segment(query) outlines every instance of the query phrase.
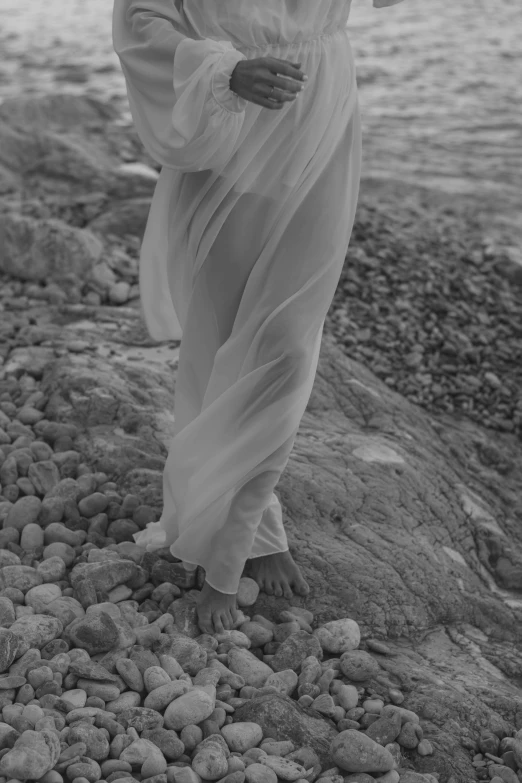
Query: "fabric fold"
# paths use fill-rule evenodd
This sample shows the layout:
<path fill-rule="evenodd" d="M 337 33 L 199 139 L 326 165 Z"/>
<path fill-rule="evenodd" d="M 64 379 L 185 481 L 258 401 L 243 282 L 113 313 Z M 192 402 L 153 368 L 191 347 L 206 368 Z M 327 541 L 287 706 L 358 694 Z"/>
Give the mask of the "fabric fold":
<path fill-rule="evenodd" d="M 160 520 L 134 536 L 137 543 L 152 551 L 165 546 L 190 569 L 201 565 L 208 584 L 223 593 L 235 594 L 246 560 L 288 550 L 282 506 L 275 490 L 287 463 L 314 384 L 324 323 L 344 264 L 355 215 L 361 170 L 361 127 L 353 53 L 346 30 L 351 0 L 115 0 L 114 39 L 126 78 L 130 105 L 139 135 L 150 154 L 163 165 L 155 192 L 140 256 L 140 284 L 145 321 L 153 338 L 181 340 L 174 399 L 174 431 L 163 476 L 163 510 Z M 299 96 L 276 111 L 245 101 L 230 90 L 229 79 L 240 57 L 252 59 L 267 57 L 300 63 L 309 80 Z M 374 7 L 393 5 L 401 0 L 374 0 Z"/>
<path fill-rule="evenodd" d="M 219 170 L 224 167 L 234 151 L 242 128 L 247 101 L 232 92 L 229 83 L 234 66 L 246 56 L 235 49 L 230 41 L 206 38 L 197 41 L 184 33 L 182 19 L 173 5 L 152 0 L 115 0 L 113 15 L 113 44 L 125 76 L 130 110 L 140 139 L 151 156 L 161 165 L 183 171 Z"/>

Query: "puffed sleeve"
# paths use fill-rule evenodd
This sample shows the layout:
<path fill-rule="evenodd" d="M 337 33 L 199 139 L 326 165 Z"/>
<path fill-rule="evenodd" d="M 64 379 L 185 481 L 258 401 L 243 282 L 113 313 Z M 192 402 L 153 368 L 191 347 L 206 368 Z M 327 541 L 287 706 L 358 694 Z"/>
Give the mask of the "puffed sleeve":
<path fill-rule="evenodd" d="M 381 8 L 391 6 L 396 4 L 400 2 L 402 2 L 402 0 L 373 0 L 373 7 L 377 8 Z"/>
<path fill-rule="evenodd" d="M 162 166 L 188 171 L 196 171 L 222 168 L 233 154 L 242 127 L 247 101 L 230 90 L 229 81 L 237 62 L 246 58 L 230 42 L 191 38 L 183 33 L 183 23 L 174 3 L 163 0 L 114 0 L 112 33 L 114 49 L 119 58 L 126 82 L 129 104 L 137 132 L 147 151 Z"/>

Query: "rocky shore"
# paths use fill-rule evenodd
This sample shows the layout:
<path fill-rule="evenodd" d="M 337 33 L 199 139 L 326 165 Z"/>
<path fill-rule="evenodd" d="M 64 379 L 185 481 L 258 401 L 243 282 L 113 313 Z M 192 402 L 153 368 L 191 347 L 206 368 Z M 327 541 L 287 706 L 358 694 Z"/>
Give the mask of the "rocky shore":
<path fill-rule="evenodd" d="M 292 604 L 260 594 L 253 580 L 243 578 L 238 599 L 243 613 L 234 630 L 214 638 L 198 631 L 194 605 L 205 574 L 187 574 L 167 550 L 144 554 L 131 536 L 159 515 L 162 473 L 170 431 L 178 345 L 153 345 L 139 321 L 137 251 L 158 171 L 110 105 L 78 96 L 6 100 L 0 111 L 0 783 L 37 779 L 45 783 L 113 781 L 160 783 L 319 781 L 326 783 L 466 783 L 473 780 L 522 782 L 522 548 L 520 358 L 521 267 L 515 248 L 486 240 L 474 223 L 441 207 L 379 202 L 370 195 L 362 199 L 347 263 L 327 324 L 317 380 L 289 465 L 278 487 L 293 552 L 312 588 L 309 598 Z"/>

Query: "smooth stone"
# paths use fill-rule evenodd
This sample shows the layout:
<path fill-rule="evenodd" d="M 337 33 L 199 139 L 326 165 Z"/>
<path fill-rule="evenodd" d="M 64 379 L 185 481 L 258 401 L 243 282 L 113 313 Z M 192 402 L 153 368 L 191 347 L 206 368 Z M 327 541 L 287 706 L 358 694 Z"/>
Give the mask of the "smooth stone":
<path fill-rule="evenodd" d="M 29 730 L 24 732 L 16 742 L 13 748 L 0 759 L 0 775 L 4 775 L 8 779 L 26 780 L 31 779 L 38 780 L 55 766 L 60 754 L 60 745 L 58 737 L 54 732 L 46 730 L 39 732 Z"/>
<path fill-rule="evenodd" d="M 157 746 L 149 740 L 139 738 L 133 742 L 126 748 L 122 752 L 119 757 L 121 761 L 129 763 L 133 769 L 140 768 L 148 758 L 164 759 L 163 755 Z"/>
<path fill-rule="evenodd" d="M 187 693 L 191 687 L 189 683 L 181 680 L 171 681 L 155 689 L 148 694 L 143 703 L 144 707 L 153 709 L 157 711 L 161 711 L 167 708 L 174 700 Z"/>
<path fill-rule="evenodd" d="M 262 688 L 268 678 L 272 675 L 274 670 L 265 663 L 261 661 L 254 655 L 246 649 L 238 648 L 232 648 L 228 653 L 228 666 L 229 670 L 243 678 L 245 684 L 258 688 Z"/>
<path fill-rule="evenodd" d="M 0 627 L 4 628 L 9 628 L 16 619 L 15 614 L 15 608 L 13 602 L 9 598 L 1 596 L 0 599 Z"/>
<path fill-rule="evenodd" d="M 67 691 L 62 694 L 62 699 L 68 702 L 76 708 L 84 708 L 87 700 L 87 694 L 84 690 L 77 688 Z"/>
<path fill-rule="evenodd" d="M 12 527 L 20 531 L 27 525 L 36 523 L 41 508 L 42 502 L 38 497 L 29 495 L 18 499 L 9 510 L 3 526 L 5 528 Z"/>
<path fill-rule="evenodd" d="M 75 646 L 85 649 L 91 655 L 109 651 L 113 649 L 118 639 L 119 634 L 114 620 L 107 613 L 103 613 L 98 615 L 87 615 L 83 618 L 76 621 L 67 627 L 67 636 Z"/>
<path fill-rule="evenodd" d="M 75 549 L 66 543 L 60 542 L 56 542 L 45 546 L 43 554 L 43 558 L 44 562 L 51 558 L 58 557 L 64 562 L 67 567 L 70 567 L 73 563 L 76 556 Z"/>
<path fill-rule="evenodd" d="M 319 640 L 314 636 L 302 630 L 288 636 L 280 645 L 271 661 L 271 666 L 274 671 L 278 671 L 289 669 L 299 672 L 302 664 L 307 657 L 314 656 L 320 661 L 323 656 L 323 651 Z"/>
<path fill-rule="evenodd" d="M 17 655 L 22 655 L 32 648 L 40 649 L 63 633 L 63 623 L 58 619 L 50 615 L 33 614 L 35 615 L 22 617 L 16 620 L 9 630 L 18 637 L 19 643 Z"/>
<path fill-rule="evenodd" d="M 87 748 L 86 756 L 99 762 L 104 760 L 108 757 L 110 746 L 104 730 L 98 728 L 88 723 L 80 723 L 70 727 L 69 738 L 69 743 L 80 742 L 84 742 Z"/>
<path fill-rule="evenodd" d="M 248 577 L 242 577 L 239 582 L 237 594 L 237 605 L 240 607 L 248 607 L 253 605 L 257 599 L 260 591 L 260 589 L 256 581 Z"/>
<path fill-rule="evenodd" d="M 261 647 L 273 640 L 273 631 L 267 628 L 259 623 L 251 621 L 248 621 L 240 626 L 239 630 L 249 638 L 253 647 Z"/>
<path fill-rule="evenodd" d="M 274 687 L 276 690 L 284 695 L 291 696 L 298 684 L 298 675 L 291 669 L 287 669 L 275 673 L 269 676 L 265 683 L 264 687 Z"/>
<path fill-rule="evenodd" d="M 245 778 L 248 783 L 278 783 L 278 778 L 276 772 L 260 762 L 255 762 L 248 765 L 245 770 Z"/>
<path fill-rule="evenodd" d="M 96 697 L 101 699 L 105 702 L 109 702 L 117 699 L 120 695 L 120 690 L 117 685 L 110 683 L 100 682 L 79 678 L 77 684 L 78 687 L 86 692 L 88 697 Z"/>
<path fill-rule="evenodd" d="M 167 761 L 176 761 L 185 751 L 185 745 L 177 735 L 175 731 L 169 730 L 162 727 L 152 729 L 147 729 L 142 732 L 142 738 L 150 740 L 160 749 Z"/>
<path fill-rule="evenodd" d="M 74 548 L 81 545 L 82 541 L 82 538 L 77 531 L 70 530 L 60 523 L 51 523 L 45 528 L 44 535 L 44 541 L 46 546 L 55 543 L 64 543 Z"/>
<path fill-rule="evenodd" d="M 393 769 L 395 763 L 391 753 L 368 736 L 357 730 L 350 729 L 340 733 L 333 741 L 330 748 L 332 761 L 343 770 L 350 772 L 387 772 Z"/>
<path fill-rule="evenodd" d="M 33 587 L 42 584 L 42 577 L 37 573 L 35 569 L 29 566 L 21 565 L 14 565 L 12 566 L 4 566 L 0 573 L 0 583 L 3 588 L 13 588 L 18 589 L 25 593 Z"/>
<path fill-rule="evenodd" d="M 44 584 L 62 581 L 66 575 L 66 569 L 67 565 L 63 558 L 56 556 L 46 558 L 40 563 L 39 563 L 36 570 L 38 575 L 42 578 Z"/>
<path fill-rule="evenodd" d="M 157 711 L 147 708 L 135 706 L 122 711 L 118 715 L 118 722 L 122 724 L 126 729 L 133 728 L 140 733 L 146 729 L 151 729 L 159 727 L 163 727 L 164 717 Z"/>
<path fill-rule="evenodd" d="M 20 545 L 23 550 L 32 550 L 44 545 L 44 534 L 42 528 L 37 524 L 30 523 L 23 528 L 20 537 Z"/>
<path fill-rule="evenodd" d="M 206 686 L 210 692 L 199 687 L 192 690 L 176 699 L 167 707 L 164 715 L 165 727 L 176 731 L 180 731 L 185 727 L 192 724 L 198 724 L 209 717 L 215 708 L 215 689 L 210 686 Z"/>
<path fill-rule="evenodd" d="M 329 621 L 321 627 L 315 630 L 313 633 L 319 641 L 323 650 L 328 653 L 334 655 L 357 649 L 360 643 L 361 638 L 359 626 L 355 620 L 347 618 Z"/>
<path fill-rule="evenodd" d="M 107 709 L 114 713 L 119 714 L 135 707 L 139 707 L 141 703 L 141 696 L 139 692 L 131 691 L 127 691 L 123 693 L 116 699 L 107 703 Z"/>
<path fill-rule="evenodd" d="M 87 660 L 80 658 L 71 661 L 69 671 L 79 677 L 100 682 L 117 683 L 118 679 L 117 675 L 111 673 L 101 664 L 91 660 Z"/>
<path fill-rule="evenodd" d="M 277 777 L 282 780 L 289 781 L 296 781 L 302 778 L 306 775 L 306 771 L 304 767 L 296 762 L 287 759 L 274 756 L 266 756 L 263 760 L 263 764 L 276 773 Z"/>
<path fill-rule="evenodd" d="M 45 610 L 46 614 L 52 615 L 61 621 L 65 628 L 67 633 L 71 623 L 82 618 L 85 613 L 83 609 L 77 600 L 70 596 L 63 596 L 55 600 L 45 606 Z"/>
<path fill-rule="evenodd" d="M 228 765 L 226 757 L 221 748 L 217 746 L 211 747 L 207 747 L 196 753 L 192 761 L 192 768 L 195 773 L 199 775 L 202 780 L 207 781 L 215 781 L 224 777 L 228 771 Z"/>
<path fill-rule="evenodd" d="M 378 676 L 381 672 L 381 668 L 375 659 L 367 652 L 360 650 L 354 650 L 343 653 L 340 660 L 340 669 L 343 675 L 350 680 L 357 682 L 363 681 Z"/>
<path fill-rule="evenodd" d="M 41 612 L 45 609 L 46 605 L 61 597 L 62 593 L 60 588 L 58 585 L 49 583 L 50 584 L 42 584 L 30 589 L 25 596 L 25 602 L 27 606 L 32 606 L 35 612 Z"/>
<path fill-rule="evenodd" d="M 145 687 L 149 693 L 154 690 L 164 685 L 172 683 L 172 681 L 167 672 L 160 666 L 152 666 L 145 670 L 143 676 L 143 680 Z"/>
<path fill-rule="evenodd" d="M 401 732 L 401 716 L 397 714 L 382 717 L 372 723 L 366 730 L 366 735 L 382 746 L 392 743 L 398 738 Z"/>
<path fill-rule="evenodd" d="M 233 752 L 239 752 L 243 753 L 259 744 L 263 738 L 263 733 L 262 729 L 258 724 L 251 722 L 238 722 L 222 726 L 221 733 L 227 743 L 229 749 Z"/>
<path fill-rule="evenodd" d="M 143 676 L 134 662 L 128 659 L 122 658 L 116 661 L 115 667 L 118 673 L 122 678 L 131 690 L 137 691 L 139 693 L 144 690 L 144 685 Z"/>

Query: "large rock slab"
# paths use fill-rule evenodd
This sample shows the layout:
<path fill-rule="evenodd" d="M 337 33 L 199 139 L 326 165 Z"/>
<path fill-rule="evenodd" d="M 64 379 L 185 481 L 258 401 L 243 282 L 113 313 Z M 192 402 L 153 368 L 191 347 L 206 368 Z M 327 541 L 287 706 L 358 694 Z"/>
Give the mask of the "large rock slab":
<path fill-rule="evenodd" d="M 241 707 L 237 708 L 234 714 L 234 722 L 251 722 L 260 725 L 263 730 L 263 736 L 273 738 L 277 740 L 291 740 L 297 748 L 303 746 L 310 746 L 317 754 L 323 765 L 329 763 L 330 744 L 338 734 L 334 724 L 313 710 L 302 707 L 290 698 L 280 694 L 268 694 L 250 700 Z"/>
<path fill-rule="evenodd" d="M 76 275 L 80 278 L 86 277 L 103 252 L 103 245 L 95 235 L 87 230 L 74 228 L 59 220 L 54 219 L 38 220 L 29 217 L 3 213 L 0 217 L 0 244 L 2 248 L 0 259 L 0 271 L 17 277 L 23 280 L 42 281 L 52 278 L 58 281 L 71 274 Z"/>

